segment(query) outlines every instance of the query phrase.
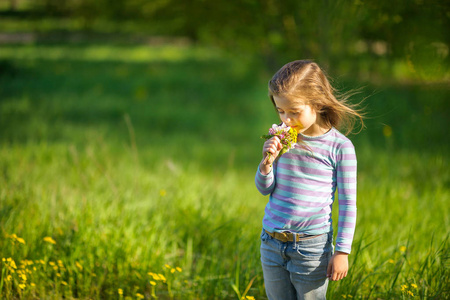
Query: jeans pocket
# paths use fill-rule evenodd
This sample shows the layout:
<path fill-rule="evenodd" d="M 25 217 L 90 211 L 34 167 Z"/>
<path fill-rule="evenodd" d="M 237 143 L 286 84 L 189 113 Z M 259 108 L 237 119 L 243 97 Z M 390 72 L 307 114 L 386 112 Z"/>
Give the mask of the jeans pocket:
<path fill-rule="evenodd" d="M 309 240 L 305 243 L 299 242 L 296 246 L 296 252 L 306 260 L 321 260 L 328 257 L 332 250 L 331 241 L 329 241 L 327 233 L 325 234 Z"/>
<path fill-rule="evenodd" d="M 264 229 L 263 228 L 261 235 L 261 242 L 266 242 L 270 237 Z"/>

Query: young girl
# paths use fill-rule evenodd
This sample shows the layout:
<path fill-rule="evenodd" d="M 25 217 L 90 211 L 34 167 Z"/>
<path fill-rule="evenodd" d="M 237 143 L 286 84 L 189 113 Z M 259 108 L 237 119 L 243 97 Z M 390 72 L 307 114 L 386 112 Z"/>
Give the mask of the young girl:
<path fill-rule="evenodd" d="M 350 124 L 348 132 L 352 129 L 354 119 L 358 118 L 362 121 L 362 116 L 343 99 L 336 99 L 333 89 L 324 73 L 315 62 L 300 60 L 286 64 L 278 71 L 269 82 L 269 95 L 283 123 L 299 132 L 297 145 L 292 149 L 278 158 L 282 145 L 278 137 L 273 137 L 265 142 L 263 148 L 263 157 L 255 177 L 256 188 L 264 195 L 270 194 L 269 202 L 266 206 L 261 237 L 261 259 L 267 296 L 271 299 L 325 299 L 329 279 L 335 281 L 343 279 L 348 273 L 348 260 L 355 228 L 356 216 L 356 159 L 354 147 L 350 140 L 336 129 L 346 123 Z M 338 192 L 339 212 L 339 220 L 335 251 L 332 244 L 333 234 L 331 213 L 337 187 Z"/>

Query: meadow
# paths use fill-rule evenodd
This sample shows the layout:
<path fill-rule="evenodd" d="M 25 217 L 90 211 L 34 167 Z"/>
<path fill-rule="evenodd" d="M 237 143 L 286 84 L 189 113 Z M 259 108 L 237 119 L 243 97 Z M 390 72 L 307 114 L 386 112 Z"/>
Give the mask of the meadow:
<path fill-rule="evenodd" d="M 271 75 L 257 59 L 245 56 L 232 56 L 215 49 L 189 45 L 103 45 L 90 44 L 52 44 L 2 45 L 0 49 L 0 247 L 1 266 L 0 298 L 9 299 L 266 299 L 259 259 L 259 237 L 266 198 L 257 193 L 253 182 L 256 169 L 261 157 L 262 135 L 278 119 L 267 97 L 267 81 Z M 328 299 L 450 299 L 449 244 L 449 211 L 450 189 L 448 122 L 450 107 L 448 86 L 417 81 L 403 82 L 386 80 L 380 83 L 362 82 L 343 73 L 335 79 L 342 91 L 362 87 L 361 92 L 353 97 L 356 102 L 361 101 L 366 113 L 365 130 L 350 136 L 356 147 L 358 159 L 358 217 L 349 276 L 340 282 L 330 282 Z"/>

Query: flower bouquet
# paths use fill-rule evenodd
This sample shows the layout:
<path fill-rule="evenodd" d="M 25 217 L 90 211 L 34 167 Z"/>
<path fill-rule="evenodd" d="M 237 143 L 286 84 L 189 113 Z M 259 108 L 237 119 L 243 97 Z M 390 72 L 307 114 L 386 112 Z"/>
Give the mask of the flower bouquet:
<path fill-rule="evenodd" d="M 290 127 L 283 123 L 280 125 L 273 124 L 269 131 L 267 135 L 262 135 L 261 138 L 267 140 L 275 136 L 279 138 L 283 147 L 280 151 L 279 156 L 283 155 L 285 153 L 294 147 L 297 141 L 297 137 L 298 133 L 295 129 Z M 267 155 L 264 161 L 264 164 L 271 157 L 271 153 L 267 152 Z"/>

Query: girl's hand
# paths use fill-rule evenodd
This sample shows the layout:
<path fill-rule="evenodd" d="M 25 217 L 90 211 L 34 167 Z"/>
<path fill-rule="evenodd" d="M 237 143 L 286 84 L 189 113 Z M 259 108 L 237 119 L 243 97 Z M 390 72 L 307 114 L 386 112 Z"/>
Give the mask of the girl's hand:
<path fill-rule="evenodd" d="M 327 272 L 327 276 L 330 280 L 335 281 L 341 280 L 347 276 L 348 268 L 348 254 L 346 253 L 337 251 L 333 255 L 328 265 Z"/>
<path fill-rule="evenodd" d="M 263 152 L 263 159 L 260 165 L 260 171 L 264 174 L 268 174 L 270 171 L 272 165 L 275 160 L 283 147 L 281 143 L 279 138 L 275 136 L 266 141 L 264 144 L 262 154 Z"/>

